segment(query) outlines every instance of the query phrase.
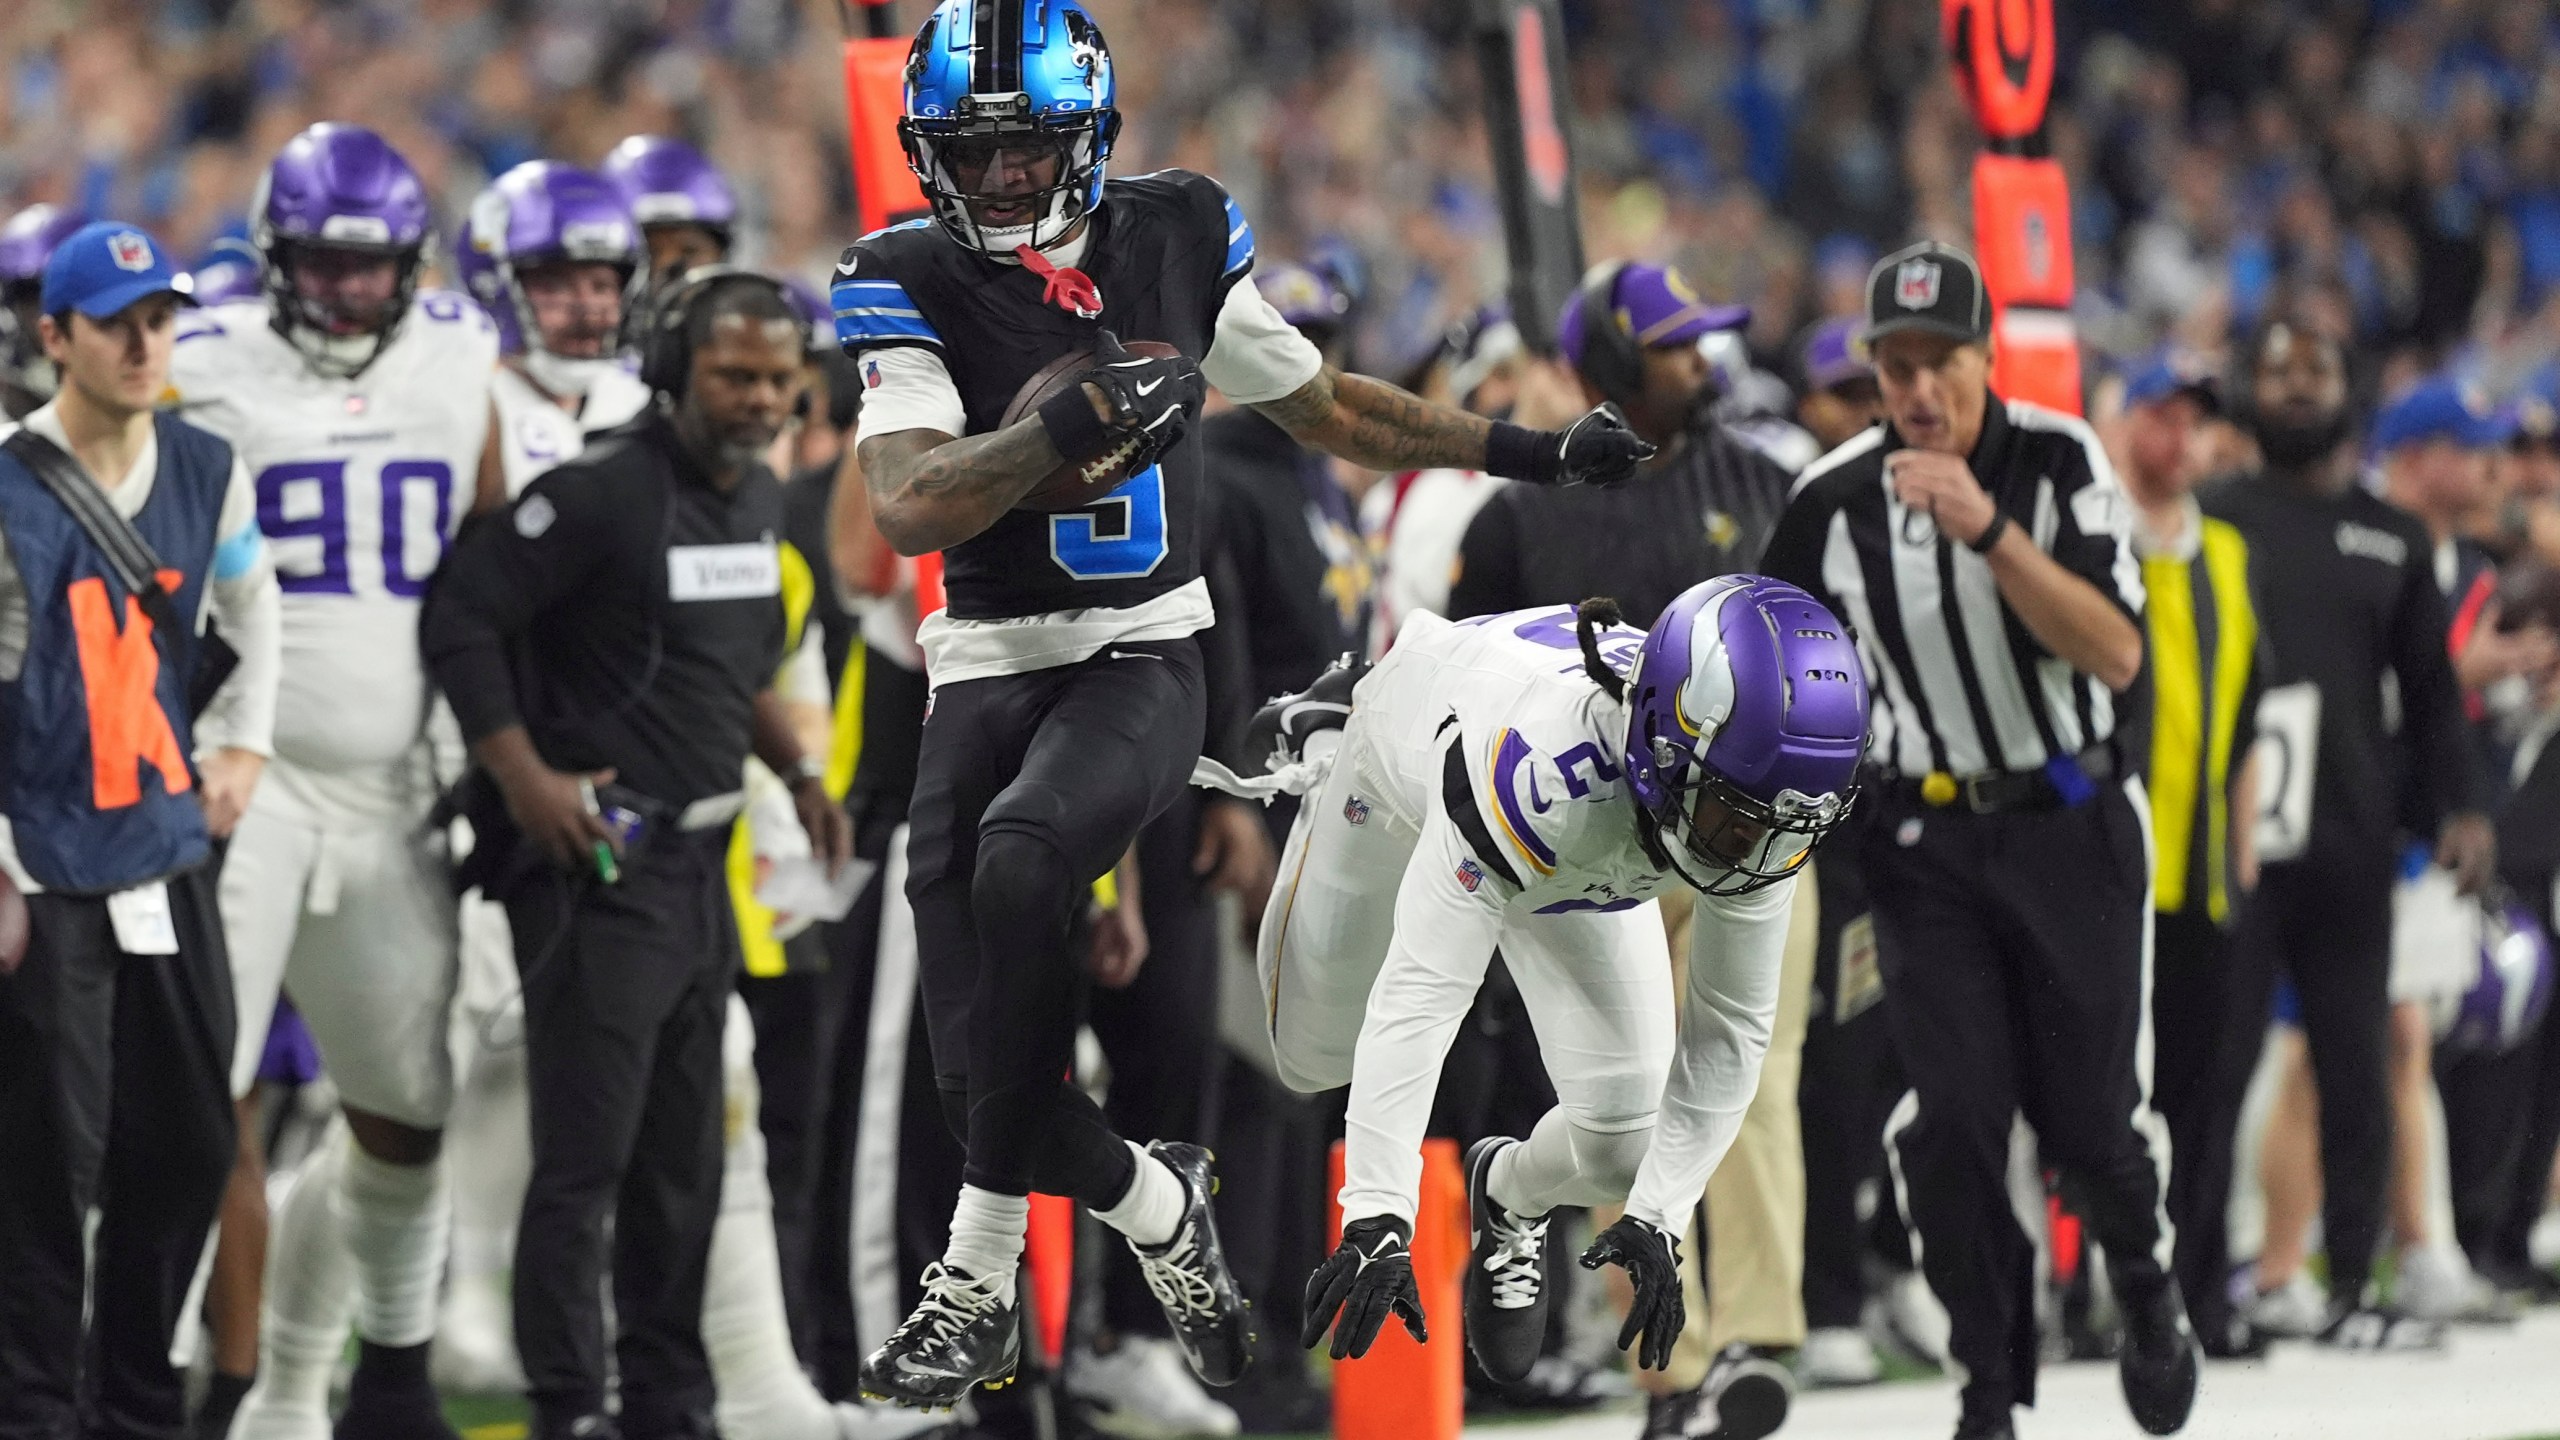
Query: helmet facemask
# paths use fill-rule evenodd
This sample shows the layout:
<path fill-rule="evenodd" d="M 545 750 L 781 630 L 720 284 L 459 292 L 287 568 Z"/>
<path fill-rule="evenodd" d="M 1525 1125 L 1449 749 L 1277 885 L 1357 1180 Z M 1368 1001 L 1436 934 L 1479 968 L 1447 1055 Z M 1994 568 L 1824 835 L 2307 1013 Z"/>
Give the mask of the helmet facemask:
<path fill-rule="evenodd" d="M 1105 110 L 1048 119 L 1033 118 L 1028 95 L 969 98 L 961 104 L 962 116 L 952 120 L 902 119 L 899 132 L 911 165 L 941 225 L 958 243 L 995 258 L 1010 258 L 1019 245 L 1045 251 L 1063 243 L 1100 200 L 1103 169 L 1119 124 L 1116 112 Z M 1026 187 L 1018 177 L 1054 166 L 1047 184 Z M 980 217 L 985 209 L 1021 211 L 993 223 Z"/>
<path fill-rule="evenodd" d="M 38 323 L 41 309 L 41 279 L 15 280 L 0 288 L 0 383 L 16 390 L 28 400 L 38 404 L 54 396 L 59 382 L 58 371 L 44 352 Z"/>
<path fill-rule="evenodd" d="M 1659 855 L 1686 883 L 1707 896 L 1747 894 L 1797 875 L 1814 848 L 1847 816 L 1856 788 L 1813 797 L 1792 789 L 1781 790 L 1774 801 L 1761 801 L 1686 754 L 1674 740 L 1657 736 L 1651 740 L 1654 762 L 1664 784 L 1663 802 L 1644 811 L 1657 833 Z"/>
<path fill-rule="evenodd" d="M 584 260 L 572 252 L 535 257 L 532 263 L 500 262 L 499 277 L 525 341 L 520 361 L 528 377 L 555 397 L 586 396 L 600 378 L 622 364 L 618 351 L 634 306 L 638 266 L 624 255 Z M 564 273 L 574 278 L 589 265 L 610 265 L 615 273 L 617 302 L 591 324 L 583 323 L 594 309 L 588 296 L 564 293 L 559 298 L 566 324 L 543 325 L 533 291 L 546 272 Z"/>
<path fill-rule="evenodd" d="M 274 325 L 317 372 L 338 379 L 351 379 L 362 373 L 391 344 L 405 320 L 423 267 L 424 244 L 403 247 L 384 244 L 289 239 L 268 233 L 259 237 L 266 256 L 264 286 L 271 304 Z M 329 299 L 304 295 L 297 277 L 306 263 L 345 264 L 382 259 L 392 262 L 392 283 L 386 296 L 364 313 L 344 313 Z"/>

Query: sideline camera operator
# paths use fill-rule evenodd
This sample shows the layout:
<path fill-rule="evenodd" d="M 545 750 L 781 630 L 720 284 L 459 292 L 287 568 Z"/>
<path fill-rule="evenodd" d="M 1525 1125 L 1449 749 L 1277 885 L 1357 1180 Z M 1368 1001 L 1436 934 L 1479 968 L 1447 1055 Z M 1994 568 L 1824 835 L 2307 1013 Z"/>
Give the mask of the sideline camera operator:
<path fill-rule="evenodd" d="M 784 655 L 779 555 L 783 491 L 758 458 L 780 432 L 801 379 L 803 321 L 774 281 L 708 268 L 671 293 L 646 327 L 642 374 L 661 402 L 533 483 L 502 516 L 465 531 L 442 567 L 421 619 L 424 648 L 487 780 L 465 804 L 480 839 L 467 877 L 507 904 L 524 985 L 534 1161 L 515 1262 L 516 1330 L 536 1411 L 535 1436 L 709 1437 L 713 1392 L 698 1325 L 722 1168 L 721 1043 L 725 1008 L 740 960 L 723 863 L 749 749 L 792 783 L 797 811 L 819 854 L 838 865 L 849 850 L 849 826 L 794 737 L 770 683 Z M 622 1403 L 619 1429 L 603 1418 L 606 1372 L 600 1288 L 610 1216 Z"/>

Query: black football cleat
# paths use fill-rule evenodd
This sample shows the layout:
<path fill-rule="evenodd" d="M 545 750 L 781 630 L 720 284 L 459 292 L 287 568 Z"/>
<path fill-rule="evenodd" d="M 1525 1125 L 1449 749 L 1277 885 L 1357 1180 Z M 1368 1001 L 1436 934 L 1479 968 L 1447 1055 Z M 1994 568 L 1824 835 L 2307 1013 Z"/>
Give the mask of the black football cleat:
<path fill-rule="evenodd" d="M 1368 663 L 1346 652 L 1302 691 L 1273 698 L 1254 715 L 1248 725 L 1244 750 L 1248 766 L 1266 764 L 1274 769 L 1304 758 L 1308 740 L 1320 733 L 1343 729 L 1351 713 L 1352 691 L 1369 670 Z"/>
<path fill-rule="evenodd" d="M 1711 1408 L 1717 1422 L 1706 1434 L 1713 1440 L 1762 1440 L 1782 1428 L 1795 1394 L 1795 1375 L 1785 1364 L 1744 1342 L 1733 1342 L 1714 1359 L 1702 1387 L 1703 1408 Z"/>
<path fill-rule="evenodd" d="M 1187 1363 L 1204 1384 L 1221 1387 L 1235 1384 L 1250 1364 L 1255 1336 L 1250 1326 L 1249 1308 L 1226 1262 L 1210 1200 L 1216 1189 L 1210 1152 L 1197 1145 L 1157 1140 L 1149 1145 L 1147 1153 L 1173 1170 L 1187 1191 L 1185 1211 L 1170 1240 L 1154 1247 L 1128 1241 L 1146 1283 L 1158 1301 Z"/>
<path fill-rule="evenodd" d="M 950 1410 L 974 1387 L 1000 1388 L 1014 1379 L 1019 1357 L 1020 1319 L 1018 1303 L 1005 1300 L 992 1282 L 981 1281 L 938 1260 L 927 1266 L 923 1276 L 924 1295 L 918 1307 L 860 1367 L 860 1389 L 865 1398 L 928 1410 Z"/>
<path fill-rule="evenodd" d="M 2130 1413 L 2142 1429 L 2151 1435 L 2172 1435 L 2185 1426 L 2194 1405 L 2200 1378 L 2202 1350 L 2174 1281 L 2162 1279 L 2139 1291 L 2120 1286 L 2124 1316 L 2124 1341 L 2118 1362 L 2121 1386 Z"/>
<path fill-rule="evenodd" d="M 446 1419 L 428 1373 L 429 1344 L 391 1348 L 364 1341 L 349 1388 L 347 1407 L 333 1427 L 334 1440 L 462 1440 L 457 1431 Z"/>
<path fill-rule="evenodd" d="M 1544 1343 L 1551 1290 L 1543 1271 L 1547 1216 L 1516 1217 L 1488 1194 L 1490 1166 L 1505 1149 L 1522 1142 L 1499 1135 L 1478 1140 L 1468 1151 L 1466 1168 L 1469 1203 L 1471 1251 L 1465 1286 L 1465 1329 L 1468 1346 L 1486 1375 L 1499 1384 L 1519 1383 L 1536 1363 Z"/>

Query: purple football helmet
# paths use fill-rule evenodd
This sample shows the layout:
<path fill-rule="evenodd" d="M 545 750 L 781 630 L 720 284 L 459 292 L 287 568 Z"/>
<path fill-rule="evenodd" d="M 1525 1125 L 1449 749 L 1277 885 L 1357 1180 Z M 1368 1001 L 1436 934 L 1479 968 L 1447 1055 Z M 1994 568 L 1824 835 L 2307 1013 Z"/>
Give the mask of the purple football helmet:
<path fill-rule="evenodd" d="M 786 297 L 808 326 L 807 351 L 813 355 L 836 351 L 836 345 L 832 303 L 807 281 L 796 276 L 784 275 L 778 278 Z"/>
<path fill-rule="evenodd" d="M 1704 894 L 1743 894 L 1796 874 L 1814 845 L 1845 817 L 1855 793 L 1854 776 L 1867 742 L 1869 705 L 1863 666 L 1847 627 L 1802 589 L 1771 578 L 1734 574 L 1694 585 L 1674 600 L 1650 629 L 1629 682 L 1626 775 L 1657 857 Z"/>
<path fill-rule="evenodd" d="M 6 388 L 6 408 L 13 417 L 35 408 L 53 395 L 58 379 L 54 366 L 43 354 L 37 326 L 44 267 L 58 244 L 85 224 L 87 218 L 67 208 L 38 203 L 21 210 L 0 227 L 0 351 L 0 388 Z"/>
<path fill-rule="evenodd" d="M 261 179 L 252 208 L 252 241 L 264 259 L 263 284 L 272 306 L 272 323 L 318 372 L 340 378 L 355 377 L 388 347 L 407 316 L 430 238 L 430 213 L 422 181 L 406 160 L 375 132 L 350 124 L 322 121 L 289 140 Z M 347 271 L 386 256 L 393 262 L 393 281 L 386 296 L 330 295 Z M 315 274 L 309 295 L 299 275 L 307 265 Z"/>
<path fill-rule="evenodd" d="M 2495 1055 L 2508 1052 L 2536 1031 L 2551 1004 L 2555 982 L 2555 963 L 2551 938 L 2526 907 L 2510 899 L 2502 902 L 2482 901 L 2483 921 L 2478 969 L 2472 984 L 2459 997 L 2442 1029 L 2441 1047 L 2454 1054 Z"/>
<path fill-rule="evenodd" d="M 619 365 L 614 344 L 645 261 L 639 231 L 622 190 L 601 175 L 557 161 L 530 161 L 509 170 L 475 199 L 458 248 L 458 269 L 464 286 L 495 321 L 504 354 L 521 357 L 526 371 L 537 384 L 559 396 L 585 395 L 603 372 Z M 524 283 L 529 273 L 548 265 L 600 263 L 614 267 L 623 299 L 601 329 L 574 346 L 594 353 L 573 354 L 556 347 L 571 340 L 543 334 Z"/>
<path fill-rule="evenodd" d="M 208 306 L 255 298 L 261 293 L 263 264 L 257 249 L 246 240 L 234 237 L 218 240 L 190 273 L 197 304 Z"/>
<path fill-rule="evenodd" d="M 612 148 L 599 167 L 602 175 L 622 188 L 634 217 L 642 226 L 689 223 L 710 230 L 726 248 L 737 220 L 737 202 L 728 180 L 699 150 L 681 139 L 652 135 L 632 135 Z"/>

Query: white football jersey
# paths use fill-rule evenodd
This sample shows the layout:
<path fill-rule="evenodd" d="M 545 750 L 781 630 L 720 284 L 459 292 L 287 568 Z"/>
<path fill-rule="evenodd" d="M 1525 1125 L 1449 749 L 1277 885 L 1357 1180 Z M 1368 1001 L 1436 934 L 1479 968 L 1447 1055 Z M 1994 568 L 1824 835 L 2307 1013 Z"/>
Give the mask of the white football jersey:
<path fill-rule="evenodd" d="M 1454 737 L 1462 744 L 1476 816 L 1520 884 L 1514 904 L 1532 913 L 1627 909 L 1679 883 L 1650 862 L 1639 837 L 1636 810 L 1625 786 L 1622 749 L 1627 707 L 1603 693 L 1584 672 L 1573 607 L 1556 606 L 1452 623 L 1423 611 L 1407 618 L 1394 650 L 1363 681 L 1354 696 L 1355 713 L 1394 777 L 1387 794 L 1376 796 L 1405 825 L 1420 827 L 1436 794 L 1449 801 L 1446 750 Z M 1600 634 L 1603 658 L 1623 673 L 1632 667 L 1646 632 L 1621 624 Z"/>
<path fill-rule="evenodd" d="M 618 368 L 600 375 L 580 411 L 571 413 L 512 366 L 500 365 L 492 389 L 498 427 L 501 464 L 508 497 L 513 499 L 535 478 L 581 452 L 590 434 L 619 425 L 639 414 L 651 401 L 651 392 L 634 375 Z"/>
<path fill-rule="evenodd" d="M 491 409 L 489 385 L 498 350 L 494 325 L 475 302 L 451 291 L 419 294 L 393 342 L 353 380 L 320 376 L 272 325 L 263 298 L 189 312 L 181 320 L 172 369 L 172 401 L 183 417 L 230 440 L 254 479 L 259 517 L 283 590 L 284 668 L 275 733 L 276 754 L 303 770 L 350 778 L 348 802 L 368 806 L 364 793 L 381 786 L 381 804 L 403 798 L 383 777 L 398 771 L 418 743 L 430 693 L 418 645 L 418 602 L 472 502 Z"/>

